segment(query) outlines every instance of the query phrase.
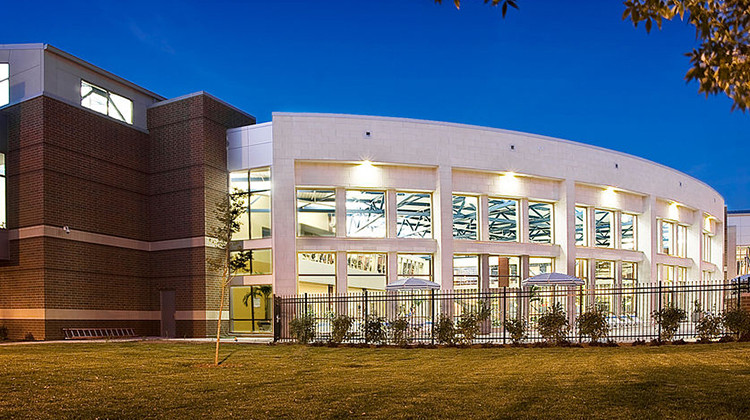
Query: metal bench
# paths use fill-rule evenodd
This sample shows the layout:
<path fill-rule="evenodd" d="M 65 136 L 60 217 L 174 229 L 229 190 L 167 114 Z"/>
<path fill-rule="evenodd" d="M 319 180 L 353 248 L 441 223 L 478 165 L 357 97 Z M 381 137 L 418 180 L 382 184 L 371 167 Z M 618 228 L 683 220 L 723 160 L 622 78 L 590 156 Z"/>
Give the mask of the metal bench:
<path fill-rule="evenodd" d="M 136 337 L 136 335 L 133 328 L 64 328 L 62 329 L 65 339 L 76 339 L 80 340 L 85 339 L 112 339 Z"/>

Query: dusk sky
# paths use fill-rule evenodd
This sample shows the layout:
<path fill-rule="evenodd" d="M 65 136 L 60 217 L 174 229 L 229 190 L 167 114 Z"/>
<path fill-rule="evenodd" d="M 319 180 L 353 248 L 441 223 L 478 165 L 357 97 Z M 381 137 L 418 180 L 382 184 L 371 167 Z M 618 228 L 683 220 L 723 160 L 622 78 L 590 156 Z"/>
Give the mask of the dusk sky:
<path fill-rule="evenodd" d="M 681 170 L 711 185 L 725 197 L 729 209 L 750 209 L 750 115 L 731 111 L 731 101 L 723 96 L 706 98 L 697 92 L 697 84 L 683 81 L 690 62 L 684 54 L 696 45 L 694 30 L 679 21 L 648 34 L 622 19 L 622 1 L 586 1 L 518 0 L 520 10 L 511 9 L 503 20 L 499 9 L 483 5 L 481 0 L 465 0 L 462 9 L 457 11 L 450 0 L 438 6 L 432 0 L 248 1 L 232 2 L 212 1 L 193 2 L 113 1 L 91 2 L 10 2 L 4 5 L 0 43 L 48 43 L 169 98 L 204 90 L 256 116 L 259 122 L 268 121 L 274 111 L 346 113 L 405 117 L 465 123 L 522 131 L 573 140 L 629 153 Z"/>

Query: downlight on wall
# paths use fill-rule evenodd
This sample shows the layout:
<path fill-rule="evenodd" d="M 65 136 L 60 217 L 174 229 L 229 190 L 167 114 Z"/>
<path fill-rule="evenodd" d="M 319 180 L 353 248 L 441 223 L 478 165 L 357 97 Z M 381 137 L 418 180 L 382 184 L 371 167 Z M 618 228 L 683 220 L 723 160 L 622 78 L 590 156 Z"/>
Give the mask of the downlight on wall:
<path fill-rule="evenodd" d="M 365 159 L 360 163 L 355 165 L 352 171 L 352 184 L 364 187 L 375 187 L 381 184 L 381 169 L 375 166 L 373 162 L 369 159 Z"/>
<path fill-rule="evenodd" d="M 521 185 L 521 181 L 515 172 L 508 171 L 510 172 L 505 172 L 499 175 L 498 179 L 498 191 L 507 194 L 516 196 L 520 195 Z"/>
<path fill-rule="evenodd" d="M 679 203 L 675 202 L 676 201 L 672 201 L 669 203 L 668 214 L 668 218 L 672 220 L 679 221 Z"/>
<path fill-rule="evenodd" d="M 601 196 L 602 206 L 612 208 L 617 208 L 619 203 L 618 202 L 618 198 L 616 188 L 611 186 L 608 186 L 602 191 Z"/>

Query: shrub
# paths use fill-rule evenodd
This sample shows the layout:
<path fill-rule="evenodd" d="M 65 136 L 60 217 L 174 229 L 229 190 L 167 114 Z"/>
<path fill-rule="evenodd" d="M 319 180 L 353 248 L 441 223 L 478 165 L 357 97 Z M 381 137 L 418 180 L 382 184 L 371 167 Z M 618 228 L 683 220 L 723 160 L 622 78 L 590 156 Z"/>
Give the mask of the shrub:
<path fill-rule="evenodd" d="M 0 341 L 4 341 L 8 339 L 8 329 L 5 325 L 1 325 L 3 326 L 0 326 Z"/>
<path fill-rule="evenodd" d="M 672 340 L 681 322 L 687 319 L 686 311 L 671 304 L 657 311 L 653 311 L 652 316 L 654 320 L 661 328 L 659 340 L 670 341 Z"/>
<path fill-rule="evenodd" d="M 316 323 L 314 315 L 312 313 L 308 313 L 300 317 L 295 318 L 289 322 L 290 332 L 291 336 L 301 344 L 307 344 L 313 341 L 316 335 Z"/>
<path fill-rule="evenodd" d="M 408 333 L 408 328 L 409 324 L 408 319 L 404 316 L 400 316 L 394 320 L 390 324 L 390 338 L 392 343 L 399 346 L 405 346 L 409 343 L 410 339 Z"/>
<path fill-rule="evenodd" d="M 564 341 L 569 329 L 569 323 L 566 314 L 562 308 L 562 305 L 558 302 L 551 307 L 543 314 L 539 318 L 537 322 L 540 334 L 547 342 L 559 344 Z"/>
<path fill-rule="evenodd" d="M 724 312 L 722 319 L 724 326 L 739 339 L 747 338 L 750 334 L 750 313 L 740 308 L 733 308 Z"/>
<path fill-rule="evenodd" d="M 489 318 L 490 314 L 490 310 L 488 306 L 483 303 L 477 310 L 471 309 L 464 312 L 456 324 L 456 333 L 460 336 L 459 340 L 461 344 L 470 345 L 476 337 L 481 331 L 481 324 Z"/>
<path fill-rule="evenodd" d="M 362 325 L 362 332 L 366 342 L 373 344 L 384 344 L 387 338 L 386 329 L 384 328 L 385 318 L 374 315 L 368 315 Z"/>
<path fill-rule="evenodd" d="M 592 343 L 598 343 L 600 339 L 606 337 L 609 332 L 609 325 L 606 318 L 607 312 L 599 305 L 595 305 L 587 311 L 579 316 L 576 321 L 578 329 L 581 335 L 588 336 L 590 337 Z"/>
<path fill-rule="evenodd" d="M 721 316 L 711 314 L 707 313 L 703 313 L 696 323 L 696 331 L 700 341 L 706 342 L 710 341 L 721 333 L 722 325 L 722 320 Z"/>
<path fill-rule="evenodd" d="M 452 345 L 456 343 L 456 332 L 455 328 L 454 323 L 451 317 L 445 314 L 440 314 L 439 318 L 436 323 L 433 327 L 433 335 L 435 339 L 439 344 Z"/>
<path fill-rule="evenodd" d="M 506 319 L 503 323 L 504 328 L 510 335 L 513 344 L 518 344 L 526 338 L 526 329 L 527 329 L 525 321 L 522 319 L 517 318 L 515 319 Z"/>
<path fill-rule="evenodd" d="M 330 344 L 339 344 L 346 340 L 349 334 L 349 330 L 353 323 L 353 319 L 347 315 L 341 314 L 336 316 L 331 319 L 332 329 L 331 336 L 329 340 Z"/>
<path fill-rule="evenodd" d="M 25 336 L 24 340 L 27 341 L 35 341 L 35 339 L 34 335 L 30 332 L 28 332 Z"/>

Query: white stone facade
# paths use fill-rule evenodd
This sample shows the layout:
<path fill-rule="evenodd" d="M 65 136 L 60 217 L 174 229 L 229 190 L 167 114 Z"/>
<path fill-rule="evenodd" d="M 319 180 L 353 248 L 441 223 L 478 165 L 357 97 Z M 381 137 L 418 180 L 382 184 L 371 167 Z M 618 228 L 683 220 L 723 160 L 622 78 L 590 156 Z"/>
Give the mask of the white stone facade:
<path fill-rule="evenodd" d="M 236 284 L 273 284 L 276 295 L 297 294 L 297 253 L 309 251 L 336 252 L 336 292 L 347 292 L 346 252 L 380 252 L 388 254 L 388 283 L 397 279 L 395 256 L 399 253 L 433 254 L 433 279 L 447 289 L 453 288 L 453 254 L 477 254 L 485 265 L 488 254 L 521 257 L 521 276 L 527 275 L 529 257 L 554 257 L 554 271 L 575 274 L 576 259 L 589 261 L 589 278 L 594 278 L 594 262 L 600 260 L 615 261 L 618 281 L 622 262 L 637 262 L 639 283 L 658 282 L 660 266 L 683 267 L 688 281 L 723 277 L 724 255 L 724 200 L 714 189 L 688 175 L 641 158 L 593 146 L 530 134 L 475 126 L 395 118 L 321 114 L 275 113 L 271 123 L 228 130 L 228 169 L 232 171 L 270 166 L 272 175 L 272 238 L 243 241 L 245 249 L 273 248 L 273 274 L 237 278 Z M 387 237 L 372 239 L 346 237 L 346 214 L 344 194 L 347 189 L 371 189 L 385 192 Z M 336 235 L 332 237 L 296 237 L 296 188 L 329 188 L 336 191 Z M 575 207 L 586 207 L 589 229 L 593 229 L 594 209 L 610 210 L 617 221 L 622 211 L 636 216 L 636 250 L 621 249 L 619 223 L 613 223 L 613 247 L 575 246 Z M 395 237 L 395 197 L 397 191 L 415 191 L 432 193 L 432 238 L 407 239 Z M 489 241 L 486 204 L 489 196 L 518 200 L 518 242 Z M 464 194 L 479 197 L 478 240 L 453 239 L 453 194 Z M 553 203 L 553 244 L 530 243 L 528 235 L 528 200 Z M 661 220 L 684 227 L 685 252 L 680 256 L 662 254 Z M 488 288 L 487 271 L 482 268 L 481 288 Z"/>

